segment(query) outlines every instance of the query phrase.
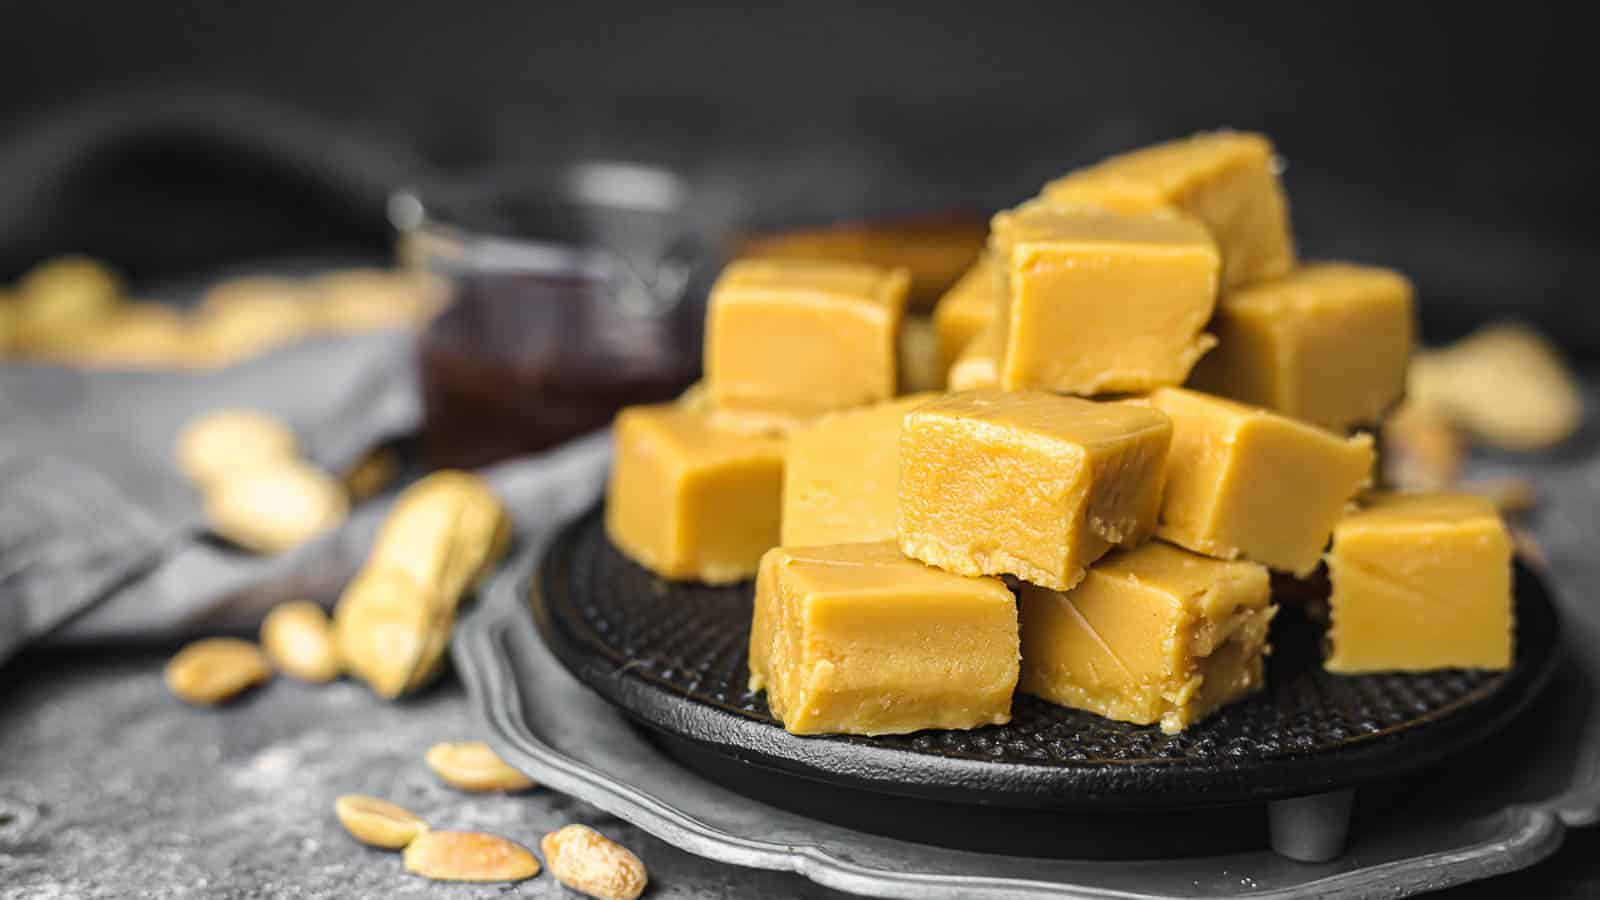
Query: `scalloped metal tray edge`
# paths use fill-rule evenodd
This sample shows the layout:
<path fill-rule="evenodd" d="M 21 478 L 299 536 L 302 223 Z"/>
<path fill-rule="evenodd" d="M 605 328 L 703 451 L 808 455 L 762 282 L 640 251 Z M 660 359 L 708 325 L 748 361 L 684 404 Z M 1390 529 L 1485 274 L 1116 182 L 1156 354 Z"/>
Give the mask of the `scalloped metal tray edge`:
<path fill-rule="evenodd" d="M 461 623 L 452 654 L 492 744 L 506 759 L 551 787 L 595 805 L 690 853 L 733 865 L 795 872 L 820 884 L 858 894 L 889 897 L 980 897 L 1149 898 L 1193 896 L 1201 878 L 1228 871 L 1228 861 L 1198 857 L 1174 862 L 1182 891 L 1097 885 L 1098 863 L 1027 859 L 960 852 L 860 833 L 756 804 L 675 764 L 642 738 L 620 712 L 571 677 L 542 644 L 523 598 L 538 564 L 540 548 L 527 545 L 495 581 L 483 604 Z M 1571 778 L 1559 794 L 1501 809 L 1496 827 L 1472 842 L 1366 867 L 1301 866 L 1305 879 L 1252 891 L 1256 898 L 1405 896 L 1498 875 L 1534 864 L 1559 848 L 1566 829 L 1600 822 L 1600 650 L 1600 609 L 1584 609 L 1551 590 L 1562 617 L 1567 646 L 1591 692 Z M 557 729 L 528 710 L 556 707 Z M 765 825 L 753 834 L 747 826 L 757 811 Z M 1170 863 L 1163 861 L 1137 867 L 1148 873 Z"/>

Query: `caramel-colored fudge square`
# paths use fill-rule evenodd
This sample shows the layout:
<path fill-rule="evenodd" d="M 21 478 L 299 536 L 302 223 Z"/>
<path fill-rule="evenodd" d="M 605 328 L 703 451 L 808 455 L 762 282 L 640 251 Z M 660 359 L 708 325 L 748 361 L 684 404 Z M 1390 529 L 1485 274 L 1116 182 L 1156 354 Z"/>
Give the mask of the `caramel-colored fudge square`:
<path fill-rule="evenodd" d="M 892 542 L 817 547 L 772 549 L 763 559 L 757 585 L 749 658 L 752 690 L 766 690 L 770 710 L 793 734 L 888 734 L 933 729 L 964 729 L 1008 722 L 1019 665 L 1017 611 L 1013 596 L 1000 579 L 962 577 L 904 558 Z"/>
<path fill-rule="evenodd" d="M 1220 265 L 1216 247 L 1205 228 L 1191 218 L 1169 213 L 1127 215 L 1089 207 L 1071 207 L 1035 200 L 994 217 L 990 244 L 1003 263 L 1009 288 L 1003 311 L 1005 335 L 999 382 L 1007 390 L 1036 389 L 1084 395 L 1148 391 L 1159 386 L 1181 384 L 1215 339 L 1202 332 L 1214 310 Z"/>
<path fill-rule="evenodd" d="M 1199 553 L 1224 559 L 1244 558 L 1304 577 L 1315 568 L 1334 528 L 1351 499 L 1368 483 L 1376 458 L 1370 436 L 1363 434 L 1347 438 L 1265 410 L 1192 390 L 1168 388 L 1153 393 L 1146 402 L 1170 415 L 1173 425 L 1173 439 L 1157 536 Z"/>
<path fill-rule="evenodd" d="M 1141 725 L 1159 723 L 1164 732 L 1175 733 L 1261 688 L 1268 627 L 1276 609 L 1270 604 L 1268 570 L 1248 562 L 1215 560 L 1155 540 L 1129 551 L 1116 551 L 1094 565 L 1079 585 L 1066 593 L 1023 584 L 1018 595 L 1023 645 L 1020 690 L 1058 704 Z"/>
<path fill-rule="evenodd" d="M 901 437 L 898 538 L 903 552 L 916 559 L 964 575 L 1009 575 L 1063 591 L 1077 584 L 1088 565 L 1115 546 L 1134 546 L 1146 539 L 1154 529 L 1172 424 L 1158 409 L 1125 403 L 1103 403 L 1036 392 L 977 391 L 938 398 L 906 414 Z"/>
<path fill-rule="evenodd" d="M 614 458 L 607 499 L 606 528 L 612 542 L 628 556 L 656 574 L 669 579 L 725 583 L 753 576 L 762 554 L 779 542 L 784 440 L 774 435 L 733 431 L 713 426 L 709 413 L 678 404 L 630 407 L 618 415 L 614 428 Z"/>
<path fill-rule="evenodd" d="M 908 290 L 908 275 L 903 269 L 887 270 L 865 264 L 744 259 L 727 266 L 710 293 L 706 335 L 705 374 L 713 406 L 726 411 L 783 409 L 813 414 L 883 401 L 895 395 L 897 382 L 897 343 Z"/>
<path fill-rule="evenodd" d="M 1343 673 L 1428 670 L 1446 668 L 1506 669 L 1513 656 L 1512 550 L 1508 532 L 1491 501 L 1471 494 L 1381 494 L 1338 523 L 1327 560 L 1331 585 L 1328 671 Z"/>
<path fill-rule="evenodd" d="M 1162 208 L 1178 208 L 1204 223 L 1220 246 L 1223 259 L 1223 284 L 1230 287 L 1284 275 L 1295 265 L 1295 250 L 1290 228 L 1286 196 L 1278 175 L 1271 143 L 1262 135 L 1226 131 L 1205 133 L 1119 155 L 1047 184 L 1042 195 L 1053 201 L 1091 204 L 1125 212 L 1145 212 Z"/>
<path fill-rule="evenodd" d="M 805 546 L 890 541 L 897 537 L 900 437 L 905 414 L 937 396 L 926 392 L 873 406 L 830 414 L 790 434 L 786 448 L 781 539 L 782 546 Z"/>
<path fill-rule="evenodd" d="M 993 254 L 985 253 L 938 302 L 934 311 L 934 322 L 938 343 L 939 360 L 943 371 L 948 372 L 962 352 L 995 316 L 1003 295 L 1004 279 L 998 260 Z"/>
<path fill-rule="evenodd" d="M 947 374 L 947 388 L 952 391 L 968 391 L 999 388 L 1001 364 L 1004 358 L 1006 331 L 1002 320 L 997 316 L 989 321 L 961 352 Z"/>
<path fill-rule="evenodd" d="M 899 390 L 902 394 L 942 390 L 945 382 L 945 371 L 938 358 L 937 334 L 931 316 L 907 315 L 902 323 L 898 344 Z"/>
<path fill-rule="evenodd" d="M 1202 359 L 1189 382 L 1192 386 L 1341 432 L 1358 425 L 1375 423 L 1401 399 L 1414 338 L 1414 294 L 1410 281 L 1392 269 L 1324 262 L 1299 268 L 1285 277 L 1240 288 L 1222 297 L 1212 328 L 1220 344 Z"/>

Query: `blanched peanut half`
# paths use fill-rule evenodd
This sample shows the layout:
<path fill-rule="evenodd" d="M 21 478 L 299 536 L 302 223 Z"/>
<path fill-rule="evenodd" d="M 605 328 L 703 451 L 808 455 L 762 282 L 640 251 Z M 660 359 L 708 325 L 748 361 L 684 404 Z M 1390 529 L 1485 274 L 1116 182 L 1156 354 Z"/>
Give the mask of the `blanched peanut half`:
<path fill-rule="evenodd" d="M 393 803 L 364 795 L 344 795 L 337 798 L 335 805 L 336 814 L 343 827 L 356 839 L 368 845 L 386 849 L 402 849 L 416 838 L 430 829 L 420 817 Z"/>
<path fill-rule="evenodd" d="M 430 831 L 418 836 L 405 847 L 403 858 L 405 867 L 409 872 L 439 881 L 498 882 L 521 881 L 538 874 L 540 867 L 538 860 L 525 848 L 504 838 L 484 833 L 471 832 Z"/>
<path fill-rule="evenodd" d="M 636 900 L 648 885 L 648 876 L 644 864 L 635 854 L 589 827 L 573 824 L 543 836 L 541 848 L 550 872 L 565 886 L 599 900 Z"/>
<path fill-rule="evenodd" d="M 218 479 L 208 486 L 205 505 L 209 523 L 214 532 L 239 546 L 261 553 L 275 553 L 291 549 L 335 527 L 343 521 L 348 511 L 347 501 L 341 486 L 327 475 L 297 460 L 284 460 L 264 464 L 260 467 Z"/>
<path fill-rule="evenodd" d="M 167 664 L 164 671 L 165 680 L 170 690 L 181 699 L 194 705 L 216 705 L 231 699 L 251 687 L 268 679 L 272 671 L 264 654 L 252 643 L 234 638 L 209 638 L 192 643 L 180 650 Z"/>
<path fill-rule="evenodd" d="M 528 790 L 536 786 L 536 782 L 500 759 L 486 743 L 482 742 L 437 743 L 426 752 L 426 763 L 443 782 L 461 790 L 475 792 Z"/>
<path fill-rule="evenodd" d="M 193 419 L 183 427 L 176 441 L 177 462 L 181 471 L 198 486 L 203 487 L 224 478 L 259 467 L 264 464 L 298 459 L 298 447 L 294 432 L 281 420 L 261 412 L 245 409 L 226 408 L 210 412 Z"/>
<path fill-rule="evenodd" d="M 278 670 L 303 681 L 322 683 L 334 680 L 341 674 L 342 667 L 328 616 L 319 604 L 303 601 L 282 603 L 273 608 L 263 620 L 260 630 L 261 646 Z"/>

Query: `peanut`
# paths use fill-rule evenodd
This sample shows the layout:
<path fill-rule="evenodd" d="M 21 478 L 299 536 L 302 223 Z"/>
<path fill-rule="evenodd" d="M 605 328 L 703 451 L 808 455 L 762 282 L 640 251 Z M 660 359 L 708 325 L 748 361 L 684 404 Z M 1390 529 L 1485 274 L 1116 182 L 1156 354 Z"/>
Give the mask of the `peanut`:
<path fill-rule="evenodd" d="M 509 543 L 510 523 L 499 501 L 481 480 L 463 472 L 444 471 L 428 476 L 402 493 L 383 525 L 362 572 L 349 584 L 335 611 L 335 628 L 340 649 L 350 670 L 382 696 L 392 698 L 421 688 L 440 668 L 462 597 L 487 573 Z"/>
<path fill-rule="evenodd" d="M 550 872 L 565 886 L 599 900 L 636 900 L 647 886 L 648 876 L 644 864 L 635 854 L 589 827 L 573 824 L 543 836 L 541 848 Z"/>
<path fill-rule="evenodd" d="M 403 849 L 420 835 L 430 830 L 428 826 L 420 817 L 393 803 L 364 795 L 343 795 L 336 799 L 335 812 L 342 825 L 356 839 L 368 845 L 386 849 Z"/>
<path fill-rule="evenodd" d="M 102 264 L 86 257 L 68 256 L 44 262 L 25 274 L 16 286 L 19 299 L 17 311 L 16 340 L 25 350 L 48 353 L 102 321 L 121 304 L 122 285 L 118 276 Z"/>
<path fill-rule="evenodd" d="M 405 867 L 409 872 L 438 881 L 501 882 L 521 881 L 537 875 L 540 870 L 540 863 L 526 848 L 499 836 L 476 832 L 429 831 L 419 835 L 406 846 L 403 857 Z"/>
<path fill-rule="evenodd" d="M 367 565 L 392 566 L 408 572 L 419 582 L 433 586 L 437 599 L 453 608 L 504 553 L 510 538 L 509 521 L 499 500 L 480 478 L 460 471 L 439 471 L 417 482 L 401 494 L 377 536 Z"/>
<path fill-rule="evenodd" d="M 164 676 L 169 689 L 182 700 L 195 705 L 216 705 L 232 699 L 247 689 L 268 679 L 272 671 L 266 657 L 253 643 L 231 638 L 209 638 L 192 643 L 180 650 L 165 666 Z"/>
<path fill-rule="evenodd" d="M 352 502 L 359 503 L 380 493 L 393 482 L 399 470 L 399 461 L 394 451 L 388 448 L 378 448 L 367 455 L 345 473 L 342 480 Z"/>
<path fill-rule="evenodd" d="M 342 669 L 328 616 L 320 605 L 304 601 L 282 603 L 273 608 L 263 620 L 260 630 L 260 644 L 279 671 L 304 681 L 322 683 L 332 681 L 340 675 Z"/>
<path fill-rule="evenodd" d="M 239 546 L 261 553 L 275 553 L 291 549 L 318 535 L 337 527 L 347 515 L 348 505 L 342 488 L 329 476 L 297 460 L 286 460 L 268 464 L 215 482 L 209 486 L 205 500 L 207 517 L 213 531 Z"/>
<path fill-rule="evenodd" d="M 264 413 L 246 409 L 224 408 L 199 416 L 184 426 L 177 439 L 176 452 L 179 469 L 197 486 L 204 487 L 233 475 L 268 464 L 298 459 L 298 448 L 294 433 L 280 420 Z"/>
<path fill-rule="evenodd" d="M 484 742 L 437 743 L 427 751 L 425 758 L 427 765 L 444 783 L 461 790 L 475 792 L 528 790 L 536 786 L 535 781 L 506 763 Z"/>
<path fill-rule="evenodd" d="M 390 569 L 367 569 L 355 578 L 342 595 L 334 615 L 334 635 L 339 654 L 350 673 L 368 684 L 379 696 L 392 700 L 423 685 L 438 670 L 453 622 L 453 615 L 439 615 L 431 590 L 402 571 Z"/>
<path fill-rule="evenodd" d="M 1537 450 L 1560 443 L 1576 431 L 1583 417 L 1583 401 L 1578 382 L 1554 346 L 1540 334 L 1526 326 L 1501 324 L 1485 328 L 1449 348 L 1416 356 L 1408 378 L 1408 391 L 1415 402 L 1438 409 L 1486 443 L 1508 450 Z"/>

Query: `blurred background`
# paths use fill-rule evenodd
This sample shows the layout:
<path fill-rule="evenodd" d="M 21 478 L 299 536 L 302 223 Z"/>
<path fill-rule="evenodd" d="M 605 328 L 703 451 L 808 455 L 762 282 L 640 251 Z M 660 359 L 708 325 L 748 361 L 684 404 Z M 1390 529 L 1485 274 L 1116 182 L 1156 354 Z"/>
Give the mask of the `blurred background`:
<path fill-rule="evenodd" d="M 1268 132 L 1285 158 L 1295 225 L 1306 255 L 1392 264 L 1418 280 L 1429 339 L 1450 339 L 1491 314 L 1531 317 L 1579 353 L 1600 351 L 1600 324 L 1583 295 L 1597 230 L 1593 119 L 1576 89 L 1586 78 L 1585 31 L 1550 5 L 1274 4 L 928 2 L 878 5 L 819 2 L 793 7 L 704 4 L 474 4 L 341 2 L 107 4 L 77 0 L 7 2 L 0 56 L 0 280 L 10 281 L 40 258 L 70 251 L 102 257 L 140 283 L 252 260 L 311 254 L 382 260 L 392 251 L 384 198 L 395 185 L 486 181 L 488 173 L 596 159 L 657 163 L 686 177 L 692 202 L 720 226 L 799 224 L 864 213 L 953 208 L 987 211 L 1028 197 L 1048 178 L 1115 151 L 1222 125 Z"/>

